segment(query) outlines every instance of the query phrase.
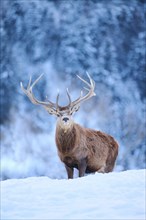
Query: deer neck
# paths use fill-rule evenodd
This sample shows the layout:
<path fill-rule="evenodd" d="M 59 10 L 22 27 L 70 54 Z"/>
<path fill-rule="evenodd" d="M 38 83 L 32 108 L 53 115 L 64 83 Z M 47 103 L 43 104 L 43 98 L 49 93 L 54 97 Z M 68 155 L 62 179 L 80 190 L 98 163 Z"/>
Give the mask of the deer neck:
<path fill-rule="evenodd" d="M 57 123 L 56 132 L 56 142 L 59 152 L 65 154 L 69 154 L 67 153 L 71 152 L 75 145 L 76 135 L 76 130 L 74 126 L 74 123 L 71 123 L 71 125 L 67 127 L 68 126 L 63 126 L 59 123 Z"/>

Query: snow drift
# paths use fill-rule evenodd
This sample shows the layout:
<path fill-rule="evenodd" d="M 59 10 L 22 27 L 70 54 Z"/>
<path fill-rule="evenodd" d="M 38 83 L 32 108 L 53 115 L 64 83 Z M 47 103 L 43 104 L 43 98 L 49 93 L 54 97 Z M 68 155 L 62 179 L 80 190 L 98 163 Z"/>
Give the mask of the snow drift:
<path fill-rule="evenodd" d="M 140 220 L 145 219 L 145 170 L 130 170 L 132 171 L 119 172 L 115 172 L 107 174 L 98 174 L 86 176 L 82 178 L 78 178 L 71 180 L 61 179 L 63 180 L 51 179 L 47 177 L 32 177 L 24 179 L 14 179 L 3 181 L 1 183 L 1 220 L 7 219 L 16 220 L 26 219 L 24 220 L 41 219 L 43 220 L 48 219 L 93 219 L 108 220 L 110 219 L 115 220 Z"/>

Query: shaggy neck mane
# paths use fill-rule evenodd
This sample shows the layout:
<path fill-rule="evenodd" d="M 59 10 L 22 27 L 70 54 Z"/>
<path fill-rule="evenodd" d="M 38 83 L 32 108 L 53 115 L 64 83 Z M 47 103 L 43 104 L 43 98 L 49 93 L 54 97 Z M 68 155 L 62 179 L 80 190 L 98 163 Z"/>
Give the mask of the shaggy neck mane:
<path fill-rule="evenodd" d="M 72 126 L 66 129 L 61 127 L 62 126 L 57 126 L 56 131 L 56 143 L 60 152 L 65 153 L 69 152 L 70 151 L 74 148 L 75 144 L 75 139 L 76 135 L 75 128 L 72 124 Z"/>

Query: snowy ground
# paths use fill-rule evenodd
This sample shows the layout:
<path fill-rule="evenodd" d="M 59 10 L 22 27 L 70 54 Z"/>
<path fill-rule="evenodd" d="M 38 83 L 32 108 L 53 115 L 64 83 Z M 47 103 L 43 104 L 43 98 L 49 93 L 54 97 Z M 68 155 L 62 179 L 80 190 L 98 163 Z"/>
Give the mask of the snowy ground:
<path fill-rule="evenodd" d="M 123 172 L 115 172 L 107 174 L 100 174 L 98 173 L 81 178 L 77 178 L 72 180 L 62 179 L 64 180 L 52 179 L 45 177 L 32 177 L 24 179 L 12 179 L 1 182 L 1 220 L 7 219 L 12 220 L 29 220 L 33 219 L 37 220 L 52 219 L 84 219 L 125 220 L 145 220 L 145 170 L 130 170 Z"/>

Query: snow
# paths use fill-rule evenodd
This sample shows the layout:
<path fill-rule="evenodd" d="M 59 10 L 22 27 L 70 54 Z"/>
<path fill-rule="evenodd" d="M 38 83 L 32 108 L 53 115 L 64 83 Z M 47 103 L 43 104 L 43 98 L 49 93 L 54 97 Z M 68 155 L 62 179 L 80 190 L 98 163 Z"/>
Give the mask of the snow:
<path fill-rule="evenodd" d="M 105 174 L 96 173 L 95 175 L 90 175 L 80 178 L 76 178 L 72 180 L 62 179 L 61 180 L 55 179 L 51 179 L 47 177 L 31 177 L 24 179 L 12 179 L 1 181 L 1 219 L 4 220 L 8 219 L 15 220 L 19 220 L 23 219 L 28 220 L 33 219 L 37 220 L 54 219 L 99 219 L 110 220 L 108 219 L 117 220 L 144 220 L 146 216 L 145 215 L 145 169 L 141 170 L 130 170 L 122 172 L 116 172 Z"/>
<path fill-rule="evenodd" d="M 139 1 L 135 0 L 131 1 L 116 0 L 106 1 L 96 0 L 77 1 L 71 0 L 67 1 L 55 0 L 3 0 L 1 3 L 1 51 L 3 55 L 1 61 L 1 78 L 0 93 L 1 97 L 0 102 L 1 112 L 0 116 L 1 170 L 1 179 L 4 180 L 11 178 L 25 178 L 35 176 L 47 176 L 54 179 L 57 178 L 61 179 L 66 177 L 65 170 L 58 157 L 55 141 L 55 131 L 56 119 L 40 107 L 32 104 L 21 90 L 20 85 L 21 80 L 26 89 L 31 74 L 33 82 L 41 73 L 45 73 L 34 89 L 34 96 L 40 100 L 44 101 L 47 96 L 50 101 L 56 102 L 57 90 L 60 91 L 59 105 L 68 105 L 68 100 L 66 92 L 66 88 L 68 88 L 73 101 L 78 98 L 84 85 L 76 76 L 77 74 L 87 80 L 86 71 L 90 74 L 96 84 L 95 89 L 96 96 L 81 105 L 80 109 L 74 116 L 75 122 L 85 127 L 102 131 L 109 134 L 115 138 L 119 144 L 119 154 L 118 154 L 116 170 L 120 171 L 132 169 L 145 169 L 145 141 L 146 137 L 145 102 L 146 93 L 145 86 L 146 82 L 145 67 L 145 24 L 144 1 Z"/>

